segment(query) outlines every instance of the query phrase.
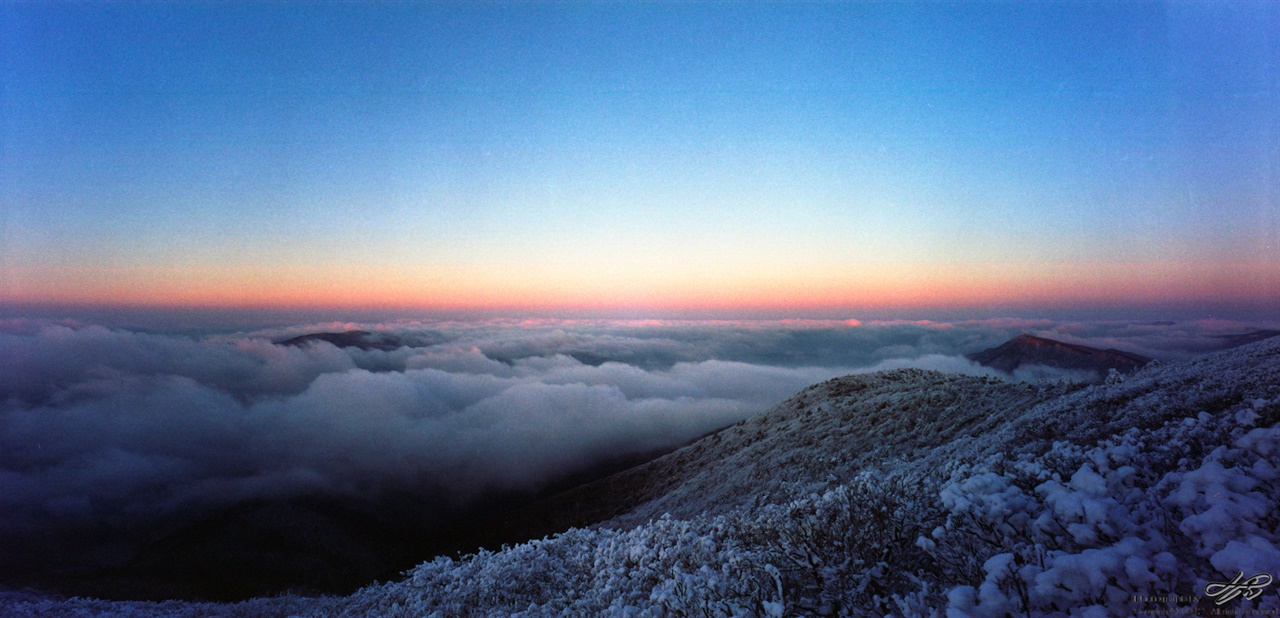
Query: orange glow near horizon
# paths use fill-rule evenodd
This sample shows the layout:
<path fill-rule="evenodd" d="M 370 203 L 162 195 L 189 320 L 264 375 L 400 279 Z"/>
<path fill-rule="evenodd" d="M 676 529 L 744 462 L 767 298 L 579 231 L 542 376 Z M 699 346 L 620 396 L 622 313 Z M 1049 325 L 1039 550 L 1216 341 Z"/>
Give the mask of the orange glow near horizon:
<path fill-rule="evenodd" d="M 1068 306 L 1218 302 L 1266 303 L 1280 295 L 1280 273 L 1254 264 L 1038 264 L 991 264 L 905 265 L 865 264 L 792 272 L 780 268 L 755 272 L 690 270 L 674 274 L 640 268 L 578 272 L 530 267 L 465 267 L 363 271 L 357 268 L 319 268 L 282 275 L 266 269 L 202 271 L 157 268 L 144 272 L 60 271 L 45 274 L 38 285 L 8 285 L 3 298 L 9 303 L 155 307 L 424 309 L 429 310 L 730 310 L 950 308 L 993 306 Z"/>

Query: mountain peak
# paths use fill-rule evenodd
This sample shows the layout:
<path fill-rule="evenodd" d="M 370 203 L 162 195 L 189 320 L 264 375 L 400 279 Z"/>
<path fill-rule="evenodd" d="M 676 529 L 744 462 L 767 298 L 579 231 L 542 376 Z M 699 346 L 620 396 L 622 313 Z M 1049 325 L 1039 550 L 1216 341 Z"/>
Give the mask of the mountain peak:
<path fill-rule="evenodd" d="M 339 332 L 330 332 L 310 333 L 274 342 L 280 345 L 296 347 L 300 347 L 321 342 L 326 342 L 340 348 L 352 347 L 364 350 L 374 350 L 389 351 L 397 349 L 405 344 L 400 339 L 392 335 L 361 330 L 348 330 Z"/>
<path fill-rule="evenodd" d="M 1123 373 L 1133 372 L 1150 362 L 1150 358 L 1114 349 L 1102 349 L 1059 341 L 1024 333 L 996 347 L 987 349 L 967 356 L 972 361 L 1010 374 L 1024 365 L 1036 365 L 1062 369 L 1092 371 L 1098 374 L 1099 379 L 1113 369 Z"/>

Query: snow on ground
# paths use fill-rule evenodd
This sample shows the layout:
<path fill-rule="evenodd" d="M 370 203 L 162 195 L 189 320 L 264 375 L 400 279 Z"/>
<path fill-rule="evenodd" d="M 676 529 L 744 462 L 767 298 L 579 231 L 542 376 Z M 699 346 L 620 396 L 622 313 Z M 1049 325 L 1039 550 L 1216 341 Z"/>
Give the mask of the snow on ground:
<path fill-rule="evenodd" d="M 82 599 L 50 599 L 28 592 L 0 592 L 0 616 L 479 616 L 505 615 L 718 616 L 861 615 L 938 616 L 1067 615 L 1076 616 L 1265 611 L 1280 611 L 1276 585 L 1215 606 L 1206 585 L 1259 574 L 1280 575 L 1280 337 L 1190 361 L 1157 365 L 1102 385 L 1022 384 L 912 370 L 841 378 L 813 386 L 764 413 L 577 496 L 584 501 L 613 483 L 640 493 L 632 511 L 595 526 L 460 558 L 438 557 L 407 572 L 401 581 L 369 586 L 348 597 L 305 598 L 286 596 L 228 604 L 111 602 Z"/>

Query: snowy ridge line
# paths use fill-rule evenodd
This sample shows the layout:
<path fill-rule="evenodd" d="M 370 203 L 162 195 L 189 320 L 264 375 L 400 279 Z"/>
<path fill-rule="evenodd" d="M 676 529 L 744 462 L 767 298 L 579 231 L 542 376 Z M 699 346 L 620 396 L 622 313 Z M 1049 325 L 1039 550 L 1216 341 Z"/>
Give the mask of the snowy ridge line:
<path fill-rule="evenodd" d="M 405 580 L 367 587 L 348 597 L 280 597 L 229 604 L 109 602 L 81 599 L 46 599 L 19 592 L 0 593 L 0 614 L 8 616 L 681 616 L 894 615 L 898 616 L 1111 615 L 1207 613 L 1214 602 L 1204 588 L 1243 574 L 1280 574 L 1280 342 L 1274 338 L 1187 362 L 1150 365 L 1124 379 L 1089 387 L 1067 384 L 1028 385 L 910 370 L 842 378 L 812 386 L 769 411 L 612 480 L 646 499 L 598 526 L 455 559 L 439 557 L 407 572 Z M 1280 612 L 1280 596 L 1273 587 L 1254 599 L 1234 598 L 1224 608 L 1239 612 Z M 671 473 L 656 489 L 639 485 Z"/>

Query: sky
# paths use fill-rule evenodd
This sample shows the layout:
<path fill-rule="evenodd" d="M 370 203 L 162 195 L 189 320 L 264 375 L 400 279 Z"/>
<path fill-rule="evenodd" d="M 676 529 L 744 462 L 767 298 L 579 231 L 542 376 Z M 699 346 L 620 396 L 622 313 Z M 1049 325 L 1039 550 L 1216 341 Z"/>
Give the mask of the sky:
<path fill-rule="evenodd" d="M 8 2 L 0 3 L 0 303 L 9 315 L 78 309 L 207 310 L 432 311 L 659 316 L 693 314 L 858 316 L 944 310 L 1028 313 L 1081 309 L 1176 309 L 1195 315 L 1274 316 L 1280 309 L 1280 4 L 1272 2 L 376 2 Z"/>

